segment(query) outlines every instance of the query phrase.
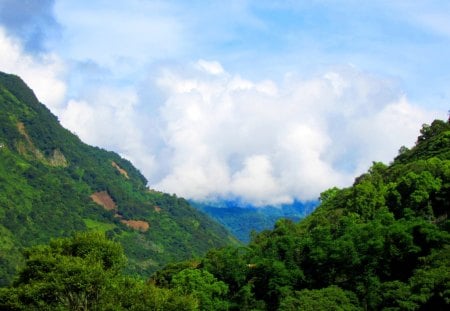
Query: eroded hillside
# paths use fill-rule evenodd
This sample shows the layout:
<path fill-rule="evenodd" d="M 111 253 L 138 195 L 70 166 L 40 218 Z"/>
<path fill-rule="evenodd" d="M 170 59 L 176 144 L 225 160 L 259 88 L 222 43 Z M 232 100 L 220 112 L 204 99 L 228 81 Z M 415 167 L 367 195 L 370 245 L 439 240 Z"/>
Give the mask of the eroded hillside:
<path fill-rule="evenodd" d="M 95 230 L 104 232 L 111 238 L 122 244 L 129 259 L 127 269 L 129 273 L 148 274 L 170 261 L 186 259 L 204 254 L 208 249 L 236 242 L 223 227 L 193 208 L 182 198 L 154 191 L 148 191 L 146 179 L 132 164 L 115 153 L 85 144 L 75 135 L 61 127 L 56 117 L 38 101 L 34 94 L 19 77 L 0 73 L 0 261 L 0 285 L 8 283 L 22 261 L 21 251 L 23 247 L 47 242 L 52 238 L 70 235 L 77 231 Z"/>

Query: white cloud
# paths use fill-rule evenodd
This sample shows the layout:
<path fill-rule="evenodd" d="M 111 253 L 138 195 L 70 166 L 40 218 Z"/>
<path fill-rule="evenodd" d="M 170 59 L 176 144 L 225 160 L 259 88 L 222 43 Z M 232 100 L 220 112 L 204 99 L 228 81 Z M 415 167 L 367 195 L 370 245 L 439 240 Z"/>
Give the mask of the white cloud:
<path fill-rule="evenodd" d="M 189 198 L 200 199 L 235 197 L 256 205 L 288 203 L 294 199 L 305 200 L 314 199 L 328 187 L 349 185 L 355 176 L 367 170 L 372 161 L 390 161 L 396 154 L 400 146 L 413 144 L 422 123 L 431 122 L 437 115 L 412 104 L 391 82 L 351 68 L 338 68 L 313 77 L 300 79 L 293 74 L 286 74 L 284 80 L 252 80 L 226 71 L 219 62 L 202 60 L 188 66 L 164 66 L 155 77 L 151 85 L 136 87 L 131 84 L 127 87 L 116 85 L 110 81 L 96 81 L 95 87 L 79 89 L 79 95 L 65 103 L 64 63 L 53 54 L 30 56 L 23 51 L 20 45 L 0 28 L 0 70 L 20 75 L 33 89 L 40 100 L 59 116 L 62 124 L 79 135 L 82 140 L 118 152 L 133 162 L 149 180 L 152 187 Z M 152 93 L 159 91 L 160 102 L 152 102 Z"/>
<path fill-rule="evenodd" d="M 4 72 L 15 74 L 19 76 L 33 89 L 39 100 L 47 105 L 55 114 L 64 102 L 66 90 L 66 85 L 62 78 L 64 75 L 64 64 L 60 58 L 54 54 L 49 53 L 33 56 L 24 52 L 22 46 L 13 38 L 7 35 L 3 28 L 0 27 L 0 70 Z"/>
<path fill-rule="evenodd" d="M 126 158 L 133 160 L 135 165 L 151 175 L 155 169 L 155 163 L 144 138 L 150 128 L 148 124 L 144 124 L 145 117 L 141 116 L 136 106 L 138 100 L 134 90 L 130 89 L 122 89 L 106 87 L 101 87 L 82 100 L 70 100 L 63 111 L 59 115 L 62 125 L 75 132 L 84 142 L 94 145 L 103 147 L 118 152 Z M 147 135 L 154 135 L 153 132 Z"/>
<path fill-rule="evenodd" d="M 212 61 L 199 60 L 196 64 L 198 68 L 210 74 L 216 75 L 223 74 L 224 72 L 224 70 L 222 66 L 219 62 L 215 61 L 210 62 Z"/>
<path fill-rule="evenodd" d="M 279 180 L 274 175 L 273 167 L 268 155 L 254 155 L 245 159 L 244 162 L 243 168 L 235 173 L 230 184 L 231 192 L 246 201 L 251 202 L 256 205 L 264 205 L 268 202 L 275 204 L 290 203 L 291 197 L 284 192 Z"/>
<path fill-rule="evenodd" d="M 265 81 L 251 81 L 224 71 L 204 73 L 204 60 L 190 68 L 181 71 L 165 69 L 156 80 L 157 85 L 165 90 L 167 98 L 160 109 L 160 120 L 166 152 L 164 158 L 169 168 L 163 178 L 152 183 L 155 188 L 196 199 L 232 196 L 258 205 L 288 203 L 294 199 L 307 200 L 317 198 L 320 192 L 329 187 L 349 185 L 355 176 L 368 169 L 372 161 L 390 161 L 396 154 L 400 146 L 413 144 L 421 124 L 430 121 L 436 116 L 411 104 L 390 82 L 350 68 L 336 69 L 310 79 L 298 79 L 289 74 L 283 82 Z"/>

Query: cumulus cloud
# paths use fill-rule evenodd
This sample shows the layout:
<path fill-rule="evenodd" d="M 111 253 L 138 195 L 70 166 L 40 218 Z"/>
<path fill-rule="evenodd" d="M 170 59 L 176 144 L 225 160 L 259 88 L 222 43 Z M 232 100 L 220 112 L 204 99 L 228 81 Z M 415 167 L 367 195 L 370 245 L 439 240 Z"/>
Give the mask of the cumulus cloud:
<path fill-rule="evenodd" d="M 345 186 L 350 184 L 357 175 L 367 170 L 372 161 L 390 161 L 396 154 L 400 146 L 413 144 L 422 123 L 429 122 L 438 115 L 415 106 L 391 81 L 348 67 L 330 69 L 320 74 L 306 78 L 291 73 L 277 81 L 268 79 L 258 80 L 247 79 L 238 74 L 227 72 L 220 62 L 202 60 L 186 66 L 164 65 L 148 74 L 151 78 L 126 86 L 116 85 L 110 81 L 96 81 L 96 87 L 85 88 L 66 102 L 65 65 L 57 56 L 48 53 L 32 56 L 24 52 L 19 42 L 10 37 L 0 27 L 0 70 L 20 75 L 35 91 L 39 99 L 58 115 L 63 125 L 79 135 L 85 142 L 116 151 L 133 162 L 149 180 L 151 187 L 193 199 L 239 198 L 244 202 L 256 205 L 283 204 L 298 200 L 316 199 L 320 192 L 332 186 Z M 83 70 L 99 72 L 99 68 L 96 64 L 86 63 Z M 76 82 L 85 76 L 80 72 Z"/>
<path fill-rule="evenodd" d="M 145 123 L 145 116 L 141 116 L 137 110 L 137 97 L 134 89 L 124 88 L 113 88 L 104 86 L 89 94 L 85 98 L 77 100 L 71 99 L 60 113 L 59 117 L 63 126 L 77 133 L 80 138 L 87 143 L 118 152 L 126 158 L 133 160 L 134 164 L 141 169 L 148 175 L 153 174 L 155 164 L 150 150 L 148 149 L 150 140 L 144 141 L 144 137 L 150 129 L 150 125 L 143 126 Z"/>
<path fill-rule="evenodd" d="M 164 91 L 166 98 L 158 110 L 161 133 L 160 138 L 164 146 L 164 159 L 154 150 L 154 159 L 168 163 L 168 170 L 157 180 L 150 178 L 153 187 L 196 199 L 211 199 L 215 197 L 239 197 L 245 201 L 258 205 L 289 203 L 294 199 L 308 200 L 317 198 L 320 192 L 331 186 L 342 186 L 350 184 L 355 176 L 366 170 L 373 161 L 388 161 L 392 159 L 401 145 L 413 145 L 422 122 L 429 122 L 435 116 L 410 103 L 391 81 L 372 76 L 352 68 L 339 68 L 308 79 L 301 79 L 293 75 L 286 75 L 284 81 L 252 81 L 227 72 L 217 63 L 202 60 L 187 69 L 181 70 L 165 68 L 155 80 L 156 85 Z"/>
<path fill-rule="evenodd" d="M 118 151 L 137 165 L 148 179 L 153 188 L 197 200 L 211 200 L 223 198 L 236 198 L 257 206 L 289 203 L 295 200 L 315 200 L 322 191 L 333 186 L 348 186 L 355 177 L 368 169 L 372 161 L 390 161 L 397 153 L 400 145 L 413 145 L 421 124 L 432 120 L 436 115 L 411 104 L 393 82 L 360 71 L 352 67 L 336 68 L 306 79 L 288 73 L 282 81 L 265 80 L 254 81 L 226 71 L 220 63 L 202 60 L 187 66 L 165 66 L 152 72 L 153 79 L 145 80 L 147 84 L 138 91 L 135 87 L 123 88 L 104 87 L 94 90 L 82 99 L 70 101 L 60 117 L 63 124 L 75 132 L 86 142 Z M 152 102 L 152 94 L 158 91 L 158 102 Z"/>
<path fill-rule="evenodd" d="M 57 113 L 64 103 L 66 88 L 66 84 L 63 79 L 65 72 L 65 67 L 63 61 L 56 55 L 52 53 L 44 53 L 34 56 L 24 51 L 21 43 L 14 38 L 8 35 L 4 29 L 0 27 L 0 70 L 9 73 L 13 73 L 20 76 L 33 89 L 40 101 L 44 102 L 53 112 Z"/>

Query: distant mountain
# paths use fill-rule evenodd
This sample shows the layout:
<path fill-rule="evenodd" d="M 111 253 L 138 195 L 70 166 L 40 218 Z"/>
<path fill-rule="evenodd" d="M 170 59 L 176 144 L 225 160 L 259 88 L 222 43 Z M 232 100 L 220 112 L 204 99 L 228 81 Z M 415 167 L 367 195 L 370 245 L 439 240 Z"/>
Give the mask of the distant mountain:
<path fill-rule="evenodd" d="M 185 200 L 147 189 L 145 180 L 131 164 L 113 153 L 87 146 L 59 126 L 55 117 L 39 104 L 32 93 L 17 77 L 0 74 L 0 252 L 0 273 L 2 285 L 7 283 L 18 266 L 20 270 L 11 286 L 0 286 L 0 310 L 305 310 L 450 310 L 450 122 L 436 120 L 430 125 L 423 126 L 415 146 L 410 149 L 403 147 L 390 165 L 376 162 L 349 187 L 328 189 L 320 194 L 320 205 L 309 215 L 297 222 L 285 219 L 278 220 L 272 230 L 265 230 L 252 236 L 249 245 L 222 245 L 236 243 L 224 229 L 190 206 Z M 126 262 L 117 240 L 122 244 L 130 261 L 128 271 L 147 272 L 175 259 L 196 256 L 215 244 L 220 248 L 209 250 L 205 256 L 170 264 L 154 273 L 148 282 L 122 274 L 121 267 Z M 90 229 L 104 232 L 115 241 L 108 240 L 104 234 L 85 232 L 27 249 L 23 262 L 19 252 L 22 247 L 47 240 L 51 237 L 69 235 L 76 231 Z"/>
<path fill-rule="evenodd" d="M 190 206 L 185 199 L 148 189 L 146 179 L 132 164 L 115 153 L 85 144 L 76 136 L 61 126 L 56 118 L 35 96 L 32 90 L 17 76 L 0 73 L 0 286 L 9 283 L 11 277 L 22 263 L 21 248 L 47 242 L 52 238 L 71 235 L 77 231 L 95 230 L 105 232 L 107 236 L 121 243 L 128 258 L 127 272 L 147 275 L 169 262 L 203 255 L 208 249 L 238 243 L 224 227 Z"/>
<path fill-rule="evenodd" d="M 296 201 L 291 204 L 286 204 L 278 206 L 269 206 L 255 207 L 249 204 L 244 204 L 237 200 L 217 200 L 219 201 L 207 202 L 190 201 L 191 205 L 204 212 L 222 224 L 235 236 L 240 240 L 244 242 L 249 242 L 251 233 L 253 232 L 260 232 L 267 229 L 272 229 L 278 219 L 283 218 L 294 221 L 298 221 L 311 213 L 318 204 L 317 201 L 302 202 Z"/>

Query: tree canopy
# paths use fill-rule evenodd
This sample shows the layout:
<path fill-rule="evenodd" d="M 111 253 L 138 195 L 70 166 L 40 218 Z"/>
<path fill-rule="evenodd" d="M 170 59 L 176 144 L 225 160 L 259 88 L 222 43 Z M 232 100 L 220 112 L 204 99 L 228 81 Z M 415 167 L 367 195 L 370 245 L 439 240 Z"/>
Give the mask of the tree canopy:
<path fill-rule="evenodd" d="M 429 125 L 425 125 L 415 146 L 407 150 L 403 150 L 391 164 L 374 163 L 368 172 L 356 178 L 352 187 L 341 189 L 334 188 L 324 191 L 320 197 L 320 206 L 309 216 L 297 223 L 289 220 L 279 220 L 272 230 L 267 230 L 253 236 L 248 246 L 237 248 L 233 247 L 211 250 L 196 267 L 199 271 L 206 271 L 229 286 L 226 298 L 230 310 L 446 310 L 450 305 L 450 223 L 448 219 L 450 191 L 450 124 L 438 120 Z M 170 280 L 169 275 L 183 272 L 165 269 L 158 273 Z"/>

